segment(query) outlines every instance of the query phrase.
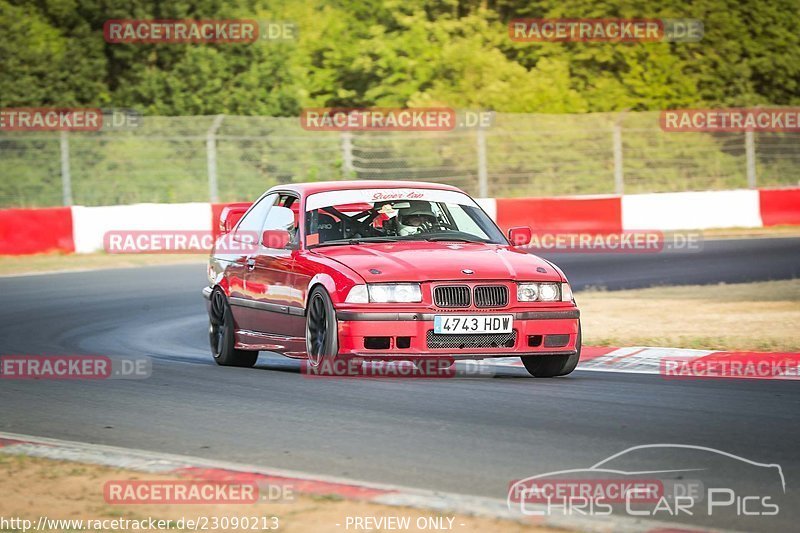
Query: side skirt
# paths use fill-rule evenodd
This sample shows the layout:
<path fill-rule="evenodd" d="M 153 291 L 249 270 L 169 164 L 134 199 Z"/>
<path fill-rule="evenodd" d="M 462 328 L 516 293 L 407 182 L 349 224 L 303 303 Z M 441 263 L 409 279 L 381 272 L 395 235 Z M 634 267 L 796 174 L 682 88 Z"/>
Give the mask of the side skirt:
<path fill-rule="evenodd" d="M 289 357 L 298 358 L 305 358 L 305 337 L 293 337 L 262 333 L 249 330 L 235 330 L 235 348 L 244 350 L 263 351 L 272 351 L 281 353 Z"/>

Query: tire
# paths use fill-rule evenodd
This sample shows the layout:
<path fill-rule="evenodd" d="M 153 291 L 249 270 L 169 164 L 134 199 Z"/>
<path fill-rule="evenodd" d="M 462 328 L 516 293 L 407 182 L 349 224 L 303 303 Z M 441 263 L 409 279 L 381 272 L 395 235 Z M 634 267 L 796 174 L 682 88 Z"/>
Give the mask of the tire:
<path fill-rule="evenodd" d="M 310 293 L 308 302 L 306 322 L 306 347 L 309 366 L 317 367 L 324 362 L 334 360 L 338 355 L 338 324 L 332 302 L 326 290 L 321 286 L 316 286 Z"/>
<path fill-rule="evenodd" d="M 260 352 L 256 351 L 241 350 L 234 347 L 234 331 L 235 327 L 230 307 L 224 294 L 221 290 L 215 290 L 211 296 L 211 303 L 209 313 L 209 341 L 212 354 L 217 364 L 222 366 L 251 367 L 255 365 Z"/>
<path fill-rule="evenodd" d="M 576 367 L 579 361 L 580 357 L 582 341 L 582 334 L 580 322 L 576 343 L 576 354 L 565 356 L 558 355 L 540 356 L 529 356 L 520 358 L 527 371 L 534 377 L 545 378 L 555 377 L 570 374 Z"/>

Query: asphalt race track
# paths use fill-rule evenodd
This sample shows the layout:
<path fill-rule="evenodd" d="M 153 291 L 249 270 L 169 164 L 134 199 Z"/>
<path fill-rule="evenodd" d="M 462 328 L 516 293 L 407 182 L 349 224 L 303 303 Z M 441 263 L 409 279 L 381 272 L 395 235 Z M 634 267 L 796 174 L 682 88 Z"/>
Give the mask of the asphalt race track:
<path fill-rule="evenodd" d="M 735 283 L 800 278 L 800 238 L 763 238 L 759 239 L 725 239 L 704 241 L 695 251 L 667 251 L 660 253 L 539 253 L 562 268 L 575 289 L 581 289 L 590 286 L 603 287 L 610 290 L 629 289 L 659 285 L 674 285 L 723 283 Z"/>
<path fill-rule="evenodd" d="M 523 369 L 502 368 L 494 378 L 460 378 L 444 380 L 330 380 L 306 378 L 298 373 L 298 362 L 263 354 L 255 370 L 216 367 L 207 349 L 207 320 L 200 290 L 205 280 L 204 265 L 181 265 L 1 278 L 0 354 L 50 354 L 145 355 L 153 358 L 152 377 L 140 380 L 58 381 L 0 380 L 0 431 L 200 456 L 358 479 L 505 499 L 510 481 L 549 471 L 586 467 L 629 447 L 649 443 L 678 443 L 711 447 L 755 461 L 781 465 L 787 483 L 779 515 L 739 520 L 726 514 L 700 518 L 691 523 L 744 530 L 789 531 L 800 521 L 799 389 L 796 382 L 663 380 L 658 376 L 577 371 L 564 379 L 534 380 Z M 681 283 L 707 283 L 800 277 L 800 238 L 708 241 L 702 252 L 690 254 L 565 254 L 553 256 L 578 288 L 593 285 L 615 288 Z M 764 491 L 762 482 L 734 463 L 711 472 L 715 482 L 736 484 L 743 493 Z"/>

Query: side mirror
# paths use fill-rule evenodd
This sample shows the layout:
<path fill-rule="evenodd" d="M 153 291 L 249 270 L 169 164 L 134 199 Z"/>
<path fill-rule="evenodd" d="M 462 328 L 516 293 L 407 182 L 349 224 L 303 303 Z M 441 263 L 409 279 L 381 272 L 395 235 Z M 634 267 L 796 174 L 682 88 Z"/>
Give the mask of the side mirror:
<path fill-rule="evenodd" d="M 221 211 L 219 222 L 219 230 L 220 234 L 225 234 L 230 233 L 249 208 L 249 204 L 248 206 L 227 206 Z"/>
<path fill-rule="evenodd" d="M 265 247 L 275 249 L 285 249 L 290 241 L 290 235 L 288 231 L 279 229 L 273 230 L 265 230 L 262 235 L 261 244 Z"/>
<path fill-rule="evenodd" d="M 513 246 L 520 246 L 530 244 L 532 237 L 532 231 L 530 227 L 524 226 L 517 227 L 513 227 L 508 230 L 508 236 L 509 240 Z"/>

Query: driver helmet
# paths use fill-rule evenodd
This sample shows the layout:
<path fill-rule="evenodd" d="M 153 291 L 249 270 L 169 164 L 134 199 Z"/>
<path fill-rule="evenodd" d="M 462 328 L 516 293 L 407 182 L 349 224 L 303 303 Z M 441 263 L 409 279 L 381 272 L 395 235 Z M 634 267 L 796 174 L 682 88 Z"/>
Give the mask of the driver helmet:
<path fill-rule="evenodd" d="M 398 209 L 397 222 L 398 234 L 402 236 L 412 235 L 418 233 L 422 225 L 429 224 L 436 224 L 437 218 L 433 212 L 429 203 L 417 201 L 412 203 L 409 207 Z"/>

